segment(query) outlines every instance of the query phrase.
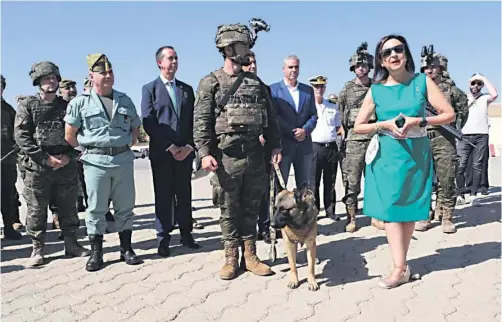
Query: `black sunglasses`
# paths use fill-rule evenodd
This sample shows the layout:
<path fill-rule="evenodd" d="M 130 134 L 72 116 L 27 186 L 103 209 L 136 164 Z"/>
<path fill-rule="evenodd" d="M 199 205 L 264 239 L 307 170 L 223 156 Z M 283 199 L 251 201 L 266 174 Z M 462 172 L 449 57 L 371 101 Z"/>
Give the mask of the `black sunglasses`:
<path fill-rule="evenodd" d="M 400 45 L 395 46 L 381 51 L 380 54 L 383 59 L 385 59 L 389 57 L 392 53 L 392 51 L 393 51 L 398 54 L 400 54 L 404 52 L 405 51 L 405 47 L 404 44 L 400 44 Z"/>
<path fill-rule="evenodd" d="M 479 81 L 472 81 L 471 84 L 471 86 L 475 86 L 477 85 L 481 87 L 482 85 L 483 87 L 483 82 Z"/>

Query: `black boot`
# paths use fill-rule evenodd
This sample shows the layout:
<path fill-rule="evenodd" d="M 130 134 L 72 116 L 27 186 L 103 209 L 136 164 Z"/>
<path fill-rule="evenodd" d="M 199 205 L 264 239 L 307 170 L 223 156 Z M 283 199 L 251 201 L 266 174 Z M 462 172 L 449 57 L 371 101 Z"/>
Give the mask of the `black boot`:
<path fill-rule="evenodd" d="M 182 233 L 181 236 L 181 244 L 185 246 L 192 249 L 197 249 L 201 248 L 201 245 L 196 242 L 193 237 L 191 233 Z"/>
<path fill-rule="evenodd" d="M 89 259 L 86 264 L 86 270 L 92 272 L 92 271 L 96 271 L 102 268 L 103 262 L 103 255 L 102 251 L 103 239 L 103 235 L 88 235 L 91 246 L 91 253 Z"/>
<path fill-rule="evenodd" d="M 90 255 L 90 252 L 79 244 L 77 238 L 75 230 L 65 230 L 63 233 L 65 253 L 66 256 L 79 257 L 85 257 Z"/>
<path fill-rule="evenodd" d="M 131 265 L 141 264 L 142 262 L 137 256 L 133 250 L 131 246 L 131 242 L 132 230 L 124 230 L 121 232 L 119 232 L 120 245 L 121 249 L 120 254 L 120 260 L 126 262 L 126 264 Z"/>

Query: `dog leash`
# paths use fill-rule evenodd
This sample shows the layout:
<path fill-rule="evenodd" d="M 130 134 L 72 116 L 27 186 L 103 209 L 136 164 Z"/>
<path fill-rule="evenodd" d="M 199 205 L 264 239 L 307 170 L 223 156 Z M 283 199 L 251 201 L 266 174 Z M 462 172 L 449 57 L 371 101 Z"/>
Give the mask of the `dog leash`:
<path fill-rule="evenodd" d="M 270 171 L 270 191 L 269 214 L 270 222 L 274 214 L 275 203 L 276 191 L 276 186 L 275 177 L 277 177 L 280 186 L 285 189 L 286 187 L 281 173 L 278 164 L 274 162 L 273 165 L 274 171 Z M 276 229 L 269 227 L 270 232 L 271 244 L 269 255 L 270 260 L 273 264 L 277 258 L 276 241 Z"/>

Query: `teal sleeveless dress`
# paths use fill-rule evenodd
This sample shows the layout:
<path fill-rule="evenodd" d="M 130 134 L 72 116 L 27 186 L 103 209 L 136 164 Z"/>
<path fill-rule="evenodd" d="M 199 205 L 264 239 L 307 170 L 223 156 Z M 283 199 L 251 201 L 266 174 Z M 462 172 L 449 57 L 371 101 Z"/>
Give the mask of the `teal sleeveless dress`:
<path fill-rule="evenodd" d="M 433 178 L 433 166 L 432 153 L 429 140 L 426 136 L 417 138 L 396 139 L 388 135 L 379 134 L 379 150 L 371 163 L 366 165 L 364 192 L 364 207 L 363 211 L 365 215 L 388 222 L 412 222 L 428 219 L 431 201 Z M 401 84 L 386 86 L 382 84 L 375 84 L 371 86 L 372 96 L 375 103 L 375 110 L 378 121 L 383 121 L 391 119 L 402 113 L 407 116 L 414 117 L 422 117 L 425 113 L 427 91 L 425 74 L 417 73 L 408 84 Z"/>

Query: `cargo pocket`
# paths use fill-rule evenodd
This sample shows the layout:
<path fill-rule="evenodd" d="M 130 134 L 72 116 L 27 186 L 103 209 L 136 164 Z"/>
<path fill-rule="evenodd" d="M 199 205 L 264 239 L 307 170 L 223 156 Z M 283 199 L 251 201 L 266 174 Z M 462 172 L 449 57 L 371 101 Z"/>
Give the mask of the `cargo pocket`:
<path fill-rule="evenodd" d="M 102 110 L 98 108 L 85 108 L 87 109 L 82 109 L 81 112 L 84 124 L 87 129 L 95 129 L 104 127 L 108 125 L 108 122 L 104 116 Z"/>
<path fill-rule="evenodd" d="M 117 119 L 118 127 L 125 131 L 130 131 L 131 129 L 131 123 L 133 115 L 133 112 L 127 108 L 121 107 L 120 106 L 117 110 L 117 116 L 116 114 Z"/>

